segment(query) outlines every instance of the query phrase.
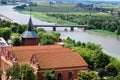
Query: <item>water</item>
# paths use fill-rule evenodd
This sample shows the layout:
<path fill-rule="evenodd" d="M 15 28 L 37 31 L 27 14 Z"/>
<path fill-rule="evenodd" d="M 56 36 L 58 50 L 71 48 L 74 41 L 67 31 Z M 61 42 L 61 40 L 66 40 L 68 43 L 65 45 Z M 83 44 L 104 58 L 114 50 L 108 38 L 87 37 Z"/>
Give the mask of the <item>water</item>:
<path fill-rule="evenodd" d="M 66 39 L 64 38 L 70 37 L 75 40 L 78 41 L 80 40 L 82 42 L 93 42 L 97 44 L 100 44 L 103 48 L 104 52 L 106 52 L 106 53 L 119 59 L 120 59 L 120 39 L 119 39 L 115 37 L 107 36 L 92 34 L 85 32 L 77 28 L 76 27 L 74 32 L 70 32 L 70 31 L 69 27 L 67 32 L 64 31 L 65 28 L 57 28 L 57 31 L 61 33 L 61 38 Z M 9 19 L 15 22 L 22 24 L 27 24 L 30 16 L 29 15 L 21 14 L 17 12 L 12 9 L 13 6 L 0 6 L 0 14 L 4 15 L 5 16 Z M 48 25 L 52 25 L 55 23 L 50 23 L 42 21 L 40 21 L 34 18 L 32 18 L 33 22 L 33 24 L 39 24 L 44 25 L 42 24 L 46 25 L 50 24 Z M 45 30 L 50 31 L 52 31 L 52 28 L 45 28 Z"/>
<path fill-rule="evenodd" d="M 27 24 L 29 19 L 30 15 L 21 14 L 17 12 L 14 10 L 13 9 L 14 6 L 0 6 L 0 16 L 1 14 L 5 16 L 6 16 L 6 18 L 12 21 L 16 22 L 20 24 Z M 55 23 L 49 23 L 42 21 L 40 21 L 34 18 L 32 18 L 34 24 L 37 24 L 35 25 L 39 24 L 43 25 L 44 24 L 50 24 L 51 25 Z"/>

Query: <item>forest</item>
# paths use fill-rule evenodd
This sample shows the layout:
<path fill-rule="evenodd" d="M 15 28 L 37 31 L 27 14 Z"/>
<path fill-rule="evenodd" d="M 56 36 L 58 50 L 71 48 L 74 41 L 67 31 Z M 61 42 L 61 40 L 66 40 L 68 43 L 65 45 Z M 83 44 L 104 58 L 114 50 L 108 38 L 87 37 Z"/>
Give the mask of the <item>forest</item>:
<path fill-rule="evenodd" d="M 115 32 L 118 36 L 120 33 L 120 20 L 119 16 L 116 16 L 112 15 L 114 16 L 108 15 L 93 15 L 91 14 L 87 15 L 89 14 L 85 15 L 81 15 L 77 14 L 79 15 L 73 14 L 47 14 L 48 16 L 52 16 L 57 18 L 58 19 L 67 20 L 68 21 L 77 23 L 79 25 L 88 25 L 88 29 L 87 27 L 88 30 L 94 29 L 105 30 L 112 32 Z"/>

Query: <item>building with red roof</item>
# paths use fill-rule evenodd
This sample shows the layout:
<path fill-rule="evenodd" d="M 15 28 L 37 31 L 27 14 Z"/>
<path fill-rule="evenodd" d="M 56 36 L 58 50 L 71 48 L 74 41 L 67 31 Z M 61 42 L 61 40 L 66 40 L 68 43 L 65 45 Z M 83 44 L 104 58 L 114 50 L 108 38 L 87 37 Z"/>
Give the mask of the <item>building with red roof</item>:
<path fill-rule="evenodd" d="M 77 76 L 77 75 L 80 70 L 88 70 L 88 65 L 85 61 L 81 56 L 80 54 L 76 52 L 72 52 L 69 48 L 63 48 L 62 46 L 58 45 L 45 45 L 43 46 L 27 46 L 11 47 L 2 47 L 0 50 L 1 57 L 0 62 L 1 62 L 0 66 L 2 70 L 6 71 L 6 70 L 14 65 L 28 64 L 34 68 L 35 74 L 36 72 L 39 76 L 38 77 L 39 80 L 43 80 L 44 76 L 43 76 L 45 71 L 48 70 L 54 69 L 55 71 L 56 79 L 58 79 L 61 74 L 61 80 L 72 80 L 78 77 Z M 69 78 L 69 73 L 73 74 L 72 75 L 71 79 L 67 79 Z"/>
<path fill-rule="evenodd" d="M 56 80 L 72 80 L 76 78 L 77 78 L 79 70 L 88 70 L 88 65 L 84 59 L 82 58 L 80 54 L 76 52 L 72 52 L 69 48 L 63 48 L 62 46 L 58 45 L 39 45 L 38 47 L 38 42 L 34 42 L 37 41 L 38 41 L 39 37 L 37 35 L 34 31 L 34 29 L 30 29 L 34 27 L 32 26 L 28 26 L 27 30 L 22 34 L 23 41 L 23 45 L 26 45 L 24 46 L 17 46 L 13 47 L 11 46 L 5 47 L 1 47 L 0 50 L 0 67 L 3 71 L 7 71 L 6 70 L 14 65 L 29 64 L 32 68 L 33 66 L 34 71 L 38 76 L 38 80 L 43 80 L 44 78 L 44 74 L 46 70 L 49 70 L 54 69 L 55 71 Z M 32 22 L 30 17 L 29 25 L 33 25 L 30 23 Z"/>

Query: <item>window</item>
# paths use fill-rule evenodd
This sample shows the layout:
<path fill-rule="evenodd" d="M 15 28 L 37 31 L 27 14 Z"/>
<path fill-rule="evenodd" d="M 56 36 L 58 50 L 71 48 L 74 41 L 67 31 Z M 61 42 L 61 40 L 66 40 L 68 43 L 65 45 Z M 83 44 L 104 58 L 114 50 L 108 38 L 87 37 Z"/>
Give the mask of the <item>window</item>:
<path fill-rule="evenodd" d="M 57 78 L 57 80 L 62 80 L 62 74 L 60 73 L 58 73 Z"/>
<path fill-rule="evenodd" d="M 68 80 L 72 80 L 72 72 L 69 72 L 68 75 Z"/>

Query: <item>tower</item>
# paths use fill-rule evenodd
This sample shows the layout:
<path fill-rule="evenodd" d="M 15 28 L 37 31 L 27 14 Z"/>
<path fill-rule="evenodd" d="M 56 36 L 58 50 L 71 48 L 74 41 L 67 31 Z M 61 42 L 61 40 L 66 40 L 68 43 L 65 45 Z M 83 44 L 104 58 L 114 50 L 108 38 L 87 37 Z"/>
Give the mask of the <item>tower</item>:
<path fill-rule="evenodd" d="M 25 31 L 26 32 L 23 32 L 22 36 L 21 34 L 22 38 L 22 44 L 23 46 L 27 46 L 32 45 L 30 46 L 34 45 L 38 45 L 39 39 L 39 37 L 36 33 L 33 27 L 33 25 L 31 17 L 30 17 L 27 28 Z"/>

